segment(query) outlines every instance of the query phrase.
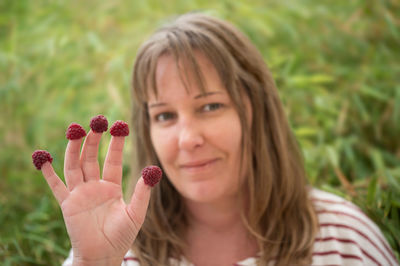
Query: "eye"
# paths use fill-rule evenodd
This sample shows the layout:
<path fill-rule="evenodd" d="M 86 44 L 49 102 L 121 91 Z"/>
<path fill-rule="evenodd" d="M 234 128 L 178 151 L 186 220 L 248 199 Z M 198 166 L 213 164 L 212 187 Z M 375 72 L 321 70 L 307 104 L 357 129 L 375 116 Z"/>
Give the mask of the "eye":
<path fill-rule="evenodd" d="M 155 115 L 154 120 L 158 122 L 164 122 L 172 119 L 175 118 L 175 114 L 170 112 L 165 112 Z"/>
<path fill-rule="evenodd" d="M 205 112 L 217 110 L 223 107 L 223 104 L 219 103 L 209 103 L 211 104 L 207 104 L 203 106 L 203 111 L 207 111 Z"/>

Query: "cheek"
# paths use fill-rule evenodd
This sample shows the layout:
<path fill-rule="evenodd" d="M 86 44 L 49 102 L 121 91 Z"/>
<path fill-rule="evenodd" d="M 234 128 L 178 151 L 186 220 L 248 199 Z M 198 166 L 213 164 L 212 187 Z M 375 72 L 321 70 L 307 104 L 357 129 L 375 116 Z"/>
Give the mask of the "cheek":
<path fill-rule="evenodd" d="M 239 118 L 233 110 L 232 113 L 213 123 L 212 127 L 209 126 L 207 132 L 207 138 L 210 143 L 221 152 L 225 153 L 227 166 L 228 167 L 227 172 L 233 173 L 237 171 L 239 163 L 241 152 L 241 143 L 242 131 L 240 123 Z"/>
<path fill-rule="evenodd" d="M 240 142 L 242 135 L 242 131 L 239 118 L 237 114 L 233 111 L 232 111 L 231 115 L 226 117 L 223 121 L 216 126 L 218 126 L 218 130 L 215 130 L 216 134 L 220 135 L 219 136 L 219 140 L 232 150 L 233 149 L 237 149 L 239 145 L 240 147 Z"/>
<path fill-rule="evenodd" d="M 175 153 L 174 151 L 175 149 L 174 144 L 175 146 L 174 136 L 171 131 L 165 130 L 161 130 L 156 128 L 152 128 L 150 129 L 151 141 L 154 148 L 158 158 L 163 165 L 172 157 L 173 157 Z"/>
<path fill-rule="evenodd" d="M 231 117 L 228 121 L 227 119 L 225 124 L 221 124 L 221 129 L 219 133 L 220 134 L 219 139 L 220 143 L 222 143 L 229 154 L 229 158 L 228 160 L 229 166 L 228 172 L 233 176 L 240 176 L 239 171 L 241 163 L 242 147 L 241 143 L 242 139 L 242 129 L 239 117 L 236 112 L 231 115 Z"/>

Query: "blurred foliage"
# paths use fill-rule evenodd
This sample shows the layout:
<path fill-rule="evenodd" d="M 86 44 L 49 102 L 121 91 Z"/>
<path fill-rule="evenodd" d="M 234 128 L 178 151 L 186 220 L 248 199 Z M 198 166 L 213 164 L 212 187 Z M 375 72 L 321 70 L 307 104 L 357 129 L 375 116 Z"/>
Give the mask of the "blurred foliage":
<path fill-rule="evenodd" d="M 400 74 L 400 2 L 395 0 L 315 1 L 308 0 L 286 1 L 195 1 L 173 0 L 129 1 L 5 0 L 0 0 L 0 172 L 3 179 L 0 183 L 0 260 L 5 265 L 39 264 L 44 265 L 58 265 L 63 261 L 70 247 L 60 210 L 40 173 L 33 168 L 30 154 L 36 149 L 46 149 L 53 154 L 55 170 L 61 174 L 66 141 L 63 134 L 70 121 L 87 125 L 91 116 L 102 113 L 112 122 L 118 119 L 130 120 L 130 91 L 131 70 L 138 46 L 160 25 L 176 15 L 195 10 L 201 10 L 233 22 L 247 34 L 260 50 L 273 73 L 293 128 L 303 149 L 310 183 L 315 186 L 342 196 L 356 203 L 378 224 L 399 258 L 400 246 Z M 100 148 L 100 157 L 103 161 L 109 140 L 105 136 Z M 125 178 L 129 172 L 129 160 L 125 160 Z M 131 150 L 128 142 L 126 154 Z"/>

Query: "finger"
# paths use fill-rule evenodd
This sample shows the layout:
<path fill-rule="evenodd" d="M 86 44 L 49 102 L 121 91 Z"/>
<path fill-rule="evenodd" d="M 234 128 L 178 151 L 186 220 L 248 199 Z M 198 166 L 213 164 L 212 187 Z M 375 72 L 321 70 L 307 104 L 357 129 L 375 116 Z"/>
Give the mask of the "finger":
<path fill-rule="evenodd" d="M 68 189 L 71 191 L 79 184 L 83 183 L 83 173 L 80 164 L 80 147 L 82 142 L 82 138 L 79 139 L 71 140 L 68 143 L 65 154 L 64 169 L 64 173 Z"/>
<path fill-rule="evenodd" d="M 97 133 L 91 130 L 90 130 L 84 142 L 83 146 L 80 160 L 82 168 L 83 176 L 84 181 L 95 180 L 99 180 L 100 176 L 100 169 L 98 161 L 98 152 L 99 144 L 102 134 L 103 133 Z"/>
<path fill-rule="evenodd" d="M 128 214 L 139 230 L 143 223 L 145 218 L 148 207 L 149 202 L 151 193 L 151 187 L 145 184 L 143 178 L 140 178 L 137 183 L 133 194 L 130 203 L 127 207 Z"/>
<path fill-rule="evenodd" d="M 46 180 L 53 193 L 59 204 L 61 205 L 63 201 L 67 198 L 69 193 L 65 185 L 55 172 L 51 164 L 52 163 L 47 162 L 45 163 L 44 163 L 41 169 L 42 173 Z"/>
<path fill-rule="evenodd" d="M 117 184 L 121 186 L 122 174 L 123 151 L 125 137 L 117 136 L 112 136 L 111 140 L 106 157 L 103 170 L 103 179 Z"/>

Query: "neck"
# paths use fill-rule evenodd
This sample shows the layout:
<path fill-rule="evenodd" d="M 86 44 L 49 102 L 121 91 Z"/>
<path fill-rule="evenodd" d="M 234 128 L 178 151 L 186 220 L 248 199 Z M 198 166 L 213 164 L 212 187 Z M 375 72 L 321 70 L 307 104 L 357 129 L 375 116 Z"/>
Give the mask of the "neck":
<path fill-rule="evenodd" d="M 233 197 L 220 201 L 211 203 L 207 203 L 195 202 L 188 200 L 185 202 L 188 213 L 188 220 L 190 224 L 190 227 L 194 228 L 197 230 L 205 230 L 217 233 L 221 233 L 228 232 L 235 228 L 241 227 L 242 223 L 240 215 L 241 204 L 237 197 Z"/>
<path fill-rule="evenodd" d="M 231 265 L 236 262 L 257 254 L 258 248 L 256 240 L 248 234 L 246 227 L 244 225 L 240 216 L 240 211 L 243 207 L 242 203 L 236 197 L 229 200 L 219 201 L 216 203 L 203 203 L 186 201 L 186 205 L 188 216 L 189 227 L 186 233 L 186 240 L 190 243 L 184 253 L 189 260 L 196 265 Z"/>

